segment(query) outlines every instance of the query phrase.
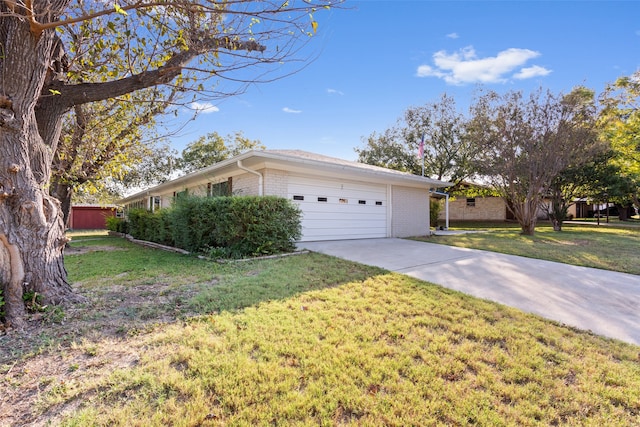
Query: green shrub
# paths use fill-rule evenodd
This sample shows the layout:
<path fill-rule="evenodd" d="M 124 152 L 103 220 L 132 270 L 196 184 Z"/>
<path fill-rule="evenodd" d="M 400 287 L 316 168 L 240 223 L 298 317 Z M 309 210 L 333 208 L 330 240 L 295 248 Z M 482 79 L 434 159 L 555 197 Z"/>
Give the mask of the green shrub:
<path fill-rule="evenodd" d="M 106 218 L 106 224 L 107 230 L 126 234 L 128 231 L 128 223 L 124 219 L 111 216 Z"/>
<path fill-rule="evenodd" d="M 127 213 L 129 225 L 129 234 L 138 239 L 146 240 L 147 235 L 146 231 L 149 221 L 149 217 L 153 214 L 143 209 L 132 209 Z"/>
<path fill-rule="evenodd" d="M 228 231 L 221 236 L 225 239 L 222 245 L 229 248 L 232 253 L 256 255 L 278 253 L 290 251 L 295 249 L 295 241 L 301 238 L 300 212 L 297 206 L 293 205 L 289 200 L 271 196 L 265 197 L 239 197 L 231 198 L 231 218 L 227 217 L 231 222 L 222 229 Z"/>
<path fill-rule="evenodd" d="M 431 198 L 430 201 L 430 226 L 432 227 L 436 227 L 437 229 L 438 220 L 439 216 L 442 206 L 439 199 Z"/>
<path fill-rule="evenodd" d="M 207 198 L 192 196 L 184 196 L 177 200 L 169 214 L 169 218 L 173 240 L 176 246 L 191 251 L 201 251 L 207 248 L 224 246 L 220 237 L 224 232 L 224 228 L 228 218 L 233 215 L 230 210 L 231 197 L 223 197 Z"/>
<path fill-rule="evenodd" d="M 286 199 L 272 196 L 262 197 L 255 196 L 241 197 L 219 197 L 209 198 L 190 196 L 184 196 L 177 200 L 172 208 L 162 210 L 154 214 L 144 210 L 133 210 L 129 212 L 130 233 L 136 238 L 176 246 L 192 252 L 211 253 L 213 248 L 216 255 L 224 255 L 235 258 L 247 256 L 278 253 L 295 250 L 295 241 L 301 237 L 300 212 L 296 206 Z"/>

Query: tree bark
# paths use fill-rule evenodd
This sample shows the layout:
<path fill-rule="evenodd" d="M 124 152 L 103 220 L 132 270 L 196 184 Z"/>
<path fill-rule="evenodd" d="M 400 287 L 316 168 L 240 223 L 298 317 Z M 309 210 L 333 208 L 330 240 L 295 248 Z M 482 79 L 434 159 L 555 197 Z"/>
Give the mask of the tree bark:
<path fill-rule="evenodd" d="M 69 222 L 70 212 L 72 203 L 73 189 L 71 185 L 61 182 L 59 182 L 54 179 L 52 179 L 50 192 L 51 196 L 55 198 L 60 202 L 63 225 L 66 229 L 70 226 Z"/>
<path fill-rule="evenodd" d="M 49 181 L 52 157 L 61 128 L 62 111 L 51 110 L 48 114 L 53 115 L 45 126 L 39 126 L 36 116 L 36 105 L 47 77 L 52 50 L 56 39 L 54 31 L 46 31 L 36 38 L 31 32 L 28 23 L 17 18 L 4 16 L 0 20 L 0 41 L 4 48 L 4 55 L 1 60 L 2 74 L 0 93 L 4 100 L 0 109 L 0 234 L 1 255 L 9 262 L 2 275 L 5 304 L 5 322 L 17 328 L 23 327 L 25 311 L 22 296 L 24 291 L 33 291 L 42 297 L 43 304 L 58 304 L 69 301 L 80 301 L 67 282 L 63 256 L 63 249 L 66 241 L 59 202 L 50 196 L 46 188 Z"/>
<path fill-rule="evenodd" d="M 73 292 L 67 281 L 67 274 L 64 266 L 63 251 L 66 241 L 60 203 L 48 193 L 53 156 L 56 151 L 61 131 L 63 115 L 76 105 L 110 98 L 172 81 L 191 60 L 204 53 L 223 49 L 231 51 L 264 51 L 265 47 L 254 40 L 242 41 L 227 36 L 213 37 L 205 35 L 200 40 L 190 40 L 189 49 L 176 52 L 161 67 L 115 81 L 100 83 L 66 84 L 58 79 L 55 50 L 60 50 L 60 40 L 48 23 L 56 22 L 68 6 L 69 0 L 32 0 L 26 8 L 23 3 L 9 10 L 9 2 L 0 2 L 0 69 L 0 259 L 3 263 L 0 273 L 5 301 L 5 322 L 19 328 L 24 323 L 24 309 L 22 297 L 24 290 L 38 292 L 44 304 L 59 304 L 84 300 Z"/>

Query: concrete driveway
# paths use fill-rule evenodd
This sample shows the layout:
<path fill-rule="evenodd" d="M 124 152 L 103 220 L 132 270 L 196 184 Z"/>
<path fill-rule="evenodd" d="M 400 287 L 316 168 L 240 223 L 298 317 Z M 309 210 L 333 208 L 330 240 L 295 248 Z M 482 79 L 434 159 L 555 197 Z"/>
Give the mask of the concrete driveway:
<path fill-rule="evenodd" d="M 640 345 L 640 276 L 496 253 L 407 240 L 392 238 L 299 243 L 298 247 L 401 273 L 481 298 L 497 302 L 605 336 Z"/>

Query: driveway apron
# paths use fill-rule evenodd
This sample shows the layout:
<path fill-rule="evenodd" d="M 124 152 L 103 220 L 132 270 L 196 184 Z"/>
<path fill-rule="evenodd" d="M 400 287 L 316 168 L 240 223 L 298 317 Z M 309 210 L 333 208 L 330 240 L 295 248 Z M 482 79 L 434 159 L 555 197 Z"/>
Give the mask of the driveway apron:
<path fill-rule="evenodd" d="M 401 239 L 381 239 L 351 240 L 300 243 L 298 247 L 404 274 L 484 299 L 490 300 L 594 333 L 640 345 L 640 276 L 497 253 Z"/>

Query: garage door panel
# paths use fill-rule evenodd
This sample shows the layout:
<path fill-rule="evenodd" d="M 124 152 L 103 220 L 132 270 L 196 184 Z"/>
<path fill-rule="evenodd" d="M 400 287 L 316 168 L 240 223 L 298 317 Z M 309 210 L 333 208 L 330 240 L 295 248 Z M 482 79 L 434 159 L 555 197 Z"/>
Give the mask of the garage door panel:
<path fill-rule="evenodd" d="M 301 203 L 297 205 L 305 212 L 328 214 L 344 214 L 367 215 L 374 215 L 378 214 L 386 217 L 386 209 L 382 206 L 347 205 L 329 205 L 320 203 L 316 204 L 311 204 Z"/>
<path fill-rule="evenodd" d="M 368 238 L 386 237 L 387 231 L 386 186 L 380 185 L 328 179 L 320 179 L 297 176 L 289 176 L 288 194 L 290 199 L 299 206 L 302 212 L 302 241 Z"/>
<path fill-rule="evenodd" d="M 342 213 L 338 212 L 333 215 L 329 215 L 325 212 L 315 212 L 303 211 L 302 215 L 305 221 L 317 221 L 319 220 L 332 221 L 338 224 L 344 222 L 354 222 L 368 220 L 376 220 L 386 222 L 386 216 L 383 214 L 368 214 L 350 213 L 346 212 Z M 339 214 L 339 217 L 334 216 Z"/>
<path fill-rule="evenodd" d="M 374 228 L 386 227 L 386 219 L 365 219 L 359 220 L 338 222 L 330 219 L 315 219 L 317 220 L 306 221 L 306 227 L 309 229 L 340 229 L 344 230 L 348 229 L 359 230 Z"/>
<path fill-rule="evenodd" d="M 337 204 L 339 203 L 332 204 L 319 202 L 313 203 L 306 203 L 293 200 L 303 211 L 321 212 L 325 212 L 329 214 L 338 212 L 342 213 L 347 212 L 359 213 L 372 212 L 378 212 L 385 214 L 386 209 L 384 204 L 382 205 L 375 205 L 375 203 L 370 203 L 366 205 L 354 204 Z"/>
<path fill-rule="evenodd" d="M 377 233 L 369 233 L 359 230 L 356 232 L 345 232 L 341 230 L 337 230 L 334 232 L 324 229 L 326 230 L 309 230 L 303 237 L 302 241 L 312 241 L 333 240 L 337 240 L 377 238 L 382 237 Z"/>

